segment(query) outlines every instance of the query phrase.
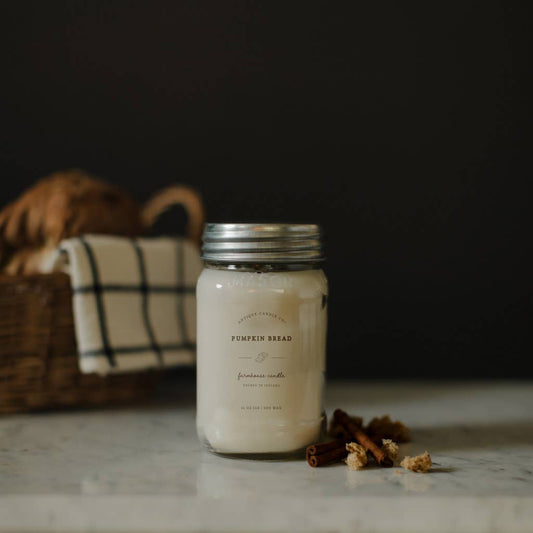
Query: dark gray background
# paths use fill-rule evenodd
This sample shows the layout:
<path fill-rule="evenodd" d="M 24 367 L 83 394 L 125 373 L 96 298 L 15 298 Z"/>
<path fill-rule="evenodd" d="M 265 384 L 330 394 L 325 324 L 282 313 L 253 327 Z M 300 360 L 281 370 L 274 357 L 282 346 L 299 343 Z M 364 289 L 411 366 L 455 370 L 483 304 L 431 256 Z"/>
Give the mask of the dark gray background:
<path fill-rule="evenodd" d="M 111 2 L 70 0 L 62 2 L 1 2 L 1 164 L 2 204 L 14 198 L 38 178 L 56 169 L 81 167 L 123 186 L 140 201 L 169 182 L 182 181 L 202 189 L 211 221 L 306 221 L 323 223 L 327 233 L 328 271 L 331 283 L 329 352 L 330 376 L 530 376 L 532 300 L 531 209 L 527 186 L 531 178 L 531 145 L 525 131 L 530 121 L 529 51 L 532 28 L 526 2 L 337 2 L 147 1 Z M 163 219 L 160 229 L 168 232 L 183 225 L 182 212 Z"/>

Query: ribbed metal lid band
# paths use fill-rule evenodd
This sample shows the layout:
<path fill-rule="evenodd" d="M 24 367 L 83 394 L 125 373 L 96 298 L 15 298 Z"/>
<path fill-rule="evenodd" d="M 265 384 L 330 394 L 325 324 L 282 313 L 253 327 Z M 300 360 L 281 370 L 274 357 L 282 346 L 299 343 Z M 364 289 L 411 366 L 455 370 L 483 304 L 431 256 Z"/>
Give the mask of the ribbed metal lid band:
<path fill-rule="evenodd" d="M 264 262 L 279 263 L 315 262 L 324 260 L 324 254 L 321 228 L 314 224 L 245 224 L 207 223 L 204 229 L 202 253 L 202 258 L 209 261 L 232 262 Z"/>

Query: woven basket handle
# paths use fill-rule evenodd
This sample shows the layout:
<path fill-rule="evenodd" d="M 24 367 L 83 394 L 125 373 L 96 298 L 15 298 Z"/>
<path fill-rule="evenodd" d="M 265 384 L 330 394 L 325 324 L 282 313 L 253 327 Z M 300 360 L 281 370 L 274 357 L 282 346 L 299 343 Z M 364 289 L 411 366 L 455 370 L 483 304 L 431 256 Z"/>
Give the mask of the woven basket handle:
<path fill-rule="evenodd" d="M 171 207 L 176 205 L 180 205 L 185 209 L 187 216 L 186 236 L 199 245 L 200 242 L 202 230 L 205 219 L 205 210 L 203 201 L 199 192 L 195 189 L 185 185 L 177 184 L 168 187 L 159 191 L 145 203 L 142 210 L 142 214 L 144 222 L 147 227 L 151 227 L 156 222 L 157 218 Z"/>

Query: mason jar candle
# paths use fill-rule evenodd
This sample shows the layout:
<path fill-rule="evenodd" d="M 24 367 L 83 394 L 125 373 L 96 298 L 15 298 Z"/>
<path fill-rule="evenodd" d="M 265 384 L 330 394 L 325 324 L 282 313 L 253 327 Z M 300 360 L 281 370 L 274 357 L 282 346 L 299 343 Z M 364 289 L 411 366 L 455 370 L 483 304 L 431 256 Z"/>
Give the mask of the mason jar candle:
<path fill-rule="evenodd" d="M 205 225 L 202 253 L 205 267 L 197 283 L 197 427 L 200 440 L 211 451 L 223 454 L 272 457 L 298 452 L 319 438 L 325 422 L 322 400 L 325 371 L 326 334 L 328 289 L 326 277 L 321 267 L 324 260 L 321 228 L 311 224 L 229 224 L 214 223 Z"/>

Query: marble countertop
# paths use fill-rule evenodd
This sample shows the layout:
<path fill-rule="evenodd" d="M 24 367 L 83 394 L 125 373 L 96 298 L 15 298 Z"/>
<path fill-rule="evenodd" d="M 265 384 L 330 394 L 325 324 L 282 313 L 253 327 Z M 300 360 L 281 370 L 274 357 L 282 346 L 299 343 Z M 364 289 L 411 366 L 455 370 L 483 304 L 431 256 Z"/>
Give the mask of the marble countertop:
<path fill-rule="evenodd" d="M 189 382 L 177 382 L 169 399 L 152 407 L 7 416 L 0 418 L 0 532 L 157 532 L 192 531 L 426 532 L 496 532 L 533 531 L 533 383 L 521 382 L 403 383 L 341 382 L 327 386 L 327 412 L 336 407 L 367 417 L 389 413 L 412 428 L 413 442 L 400 447 L 401 456 L 429 451 L 436 465 L 430 474 L 416 474 L 397 469 L 370 468 L 352 473 L 342 463 L 314 470 L 302 460 L 273 462 L 226 459 L 211 454 L 199 448 L 194 429 L 194 386 Z"/>

